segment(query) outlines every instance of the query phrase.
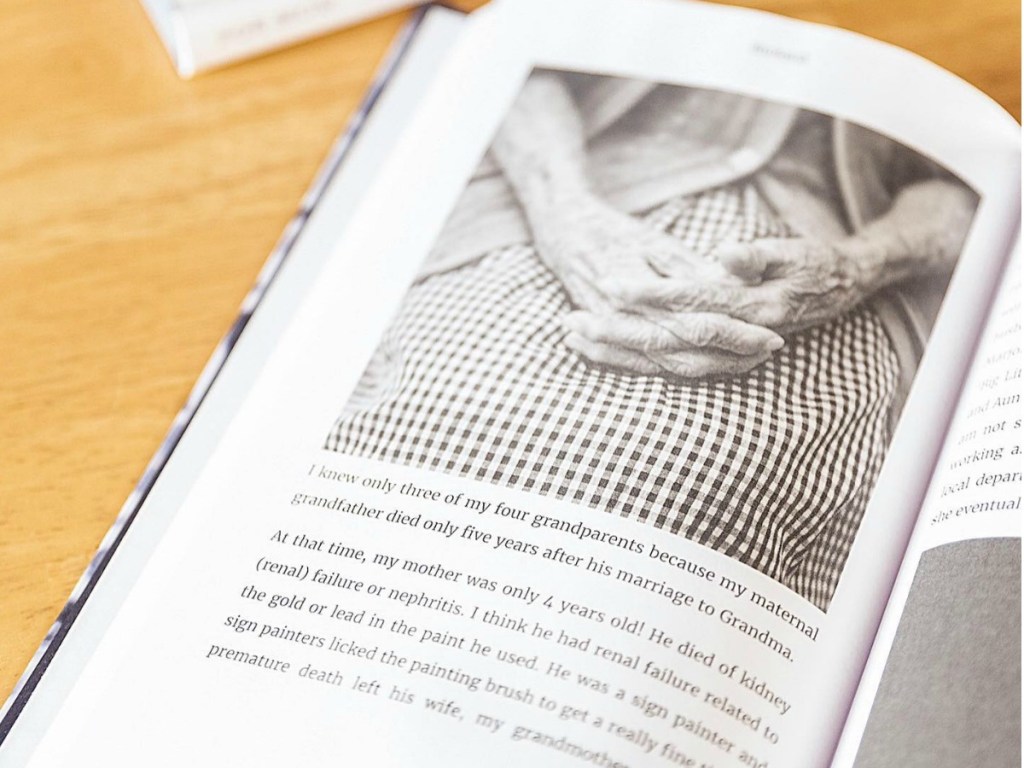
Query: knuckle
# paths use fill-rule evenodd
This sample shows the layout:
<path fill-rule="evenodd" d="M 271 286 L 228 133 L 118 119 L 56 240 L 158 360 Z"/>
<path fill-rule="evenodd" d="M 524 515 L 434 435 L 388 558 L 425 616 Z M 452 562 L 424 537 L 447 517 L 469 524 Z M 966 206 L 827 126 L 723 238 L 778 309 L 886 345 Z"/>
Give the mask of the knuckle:
<path fill-rule="evenodd" d="M 780 324 L 784 321 L 786 313 L 782 307 L 768 303 L 762 303 L 757 306 L 753 313 L 753 323 L 767 327 L 774 327 Z"/>
<path fill-rule="evenodd" d="M 618 282 L 613 282 L 609 281 L 601 286 L 606 300 L 613 309 L 620 311 L 628 307 L 632 299 L 632 290 Z"/>
<path fill-rule="evenodd" d="M 703 347 L 711 344 L 716 340 L 716 335 L 715 331 L 708 320 L 700 318 L 693 323 L 690 334 L 691 340 L 695 345 Z"/>
<path fill-rule="evenodd" d="M 655 353 L 664 351 L 678 345 L 678 341 L 674 334 L 664 331 L 660 328 L 652 325 L 646 332 L 641 335 L 639 346 L 644 352 Z"/>

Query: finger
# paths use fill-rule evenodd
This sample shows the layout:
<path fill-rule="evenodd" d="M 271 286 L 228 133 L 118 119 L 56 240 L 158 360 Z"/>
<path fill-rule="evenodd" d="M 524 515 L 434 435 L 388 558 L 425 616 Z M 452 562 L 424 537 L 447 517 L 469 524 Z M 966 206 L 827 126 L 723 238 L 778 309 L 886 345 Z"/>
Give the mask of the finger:
<path fill-rule="evenodd" d="M 714 348 L 743 355 L 770 354 L 782 348 L 785 342 L 782 336 L 770 329 L 722 314 L 705 312 L 678 312 L 674 313 L 659 313 L 651 319 L 679 340 L 694 348 Z"/>
<path fill-rule="evenodd" d="M 733 276 L 720 264 L 714 260 L 691 251 L 678 241 L 673 241 L 674 249 L 671 253 L 649 253 L 645 255 L 646 262 L 655 277 L 684 278 L 700 275 L 707 279 L 729 280 Z"/>
<path fill-rule="evenodd" d="M 639 353 L 610 345 L 594 342 L 576 333 L 569 333 L 564 340 L 565 345 L 592 363 L 635 373 L 651 375 L 665 373 L 662 369 L 647 357 Z"/>
<path fill-rule="evenodd" d="M 603 295 L 594 288 L 591 283 L 574 273 L 570 272 L 561 277 L 562 286 L 574 306 L 596 311 L 609 308 L 609 304 Z"/>
<path fill-rule="evenodd" d="M 771 353 L 751 355 L 740 355 L 714 350 L 667 352 L 642 354 L 611 345 L 591 341 L 576 333 L 570 333 L 565 340 L 566 345 L 591 362 L 596 364 L 640 374 L 653 375 L 668 375 L 684 379 L 694 379 L 745 373 L 770 359 Z"/>
<path fill-rule="evenodd" d="M 721 244 L 712 252 L 711 257 L 717 261 L 732 274 L 749 283 L 758 283 L 762 281 L 769 266 L 768 255 L 757 243 L 749 243 L 730 242 Z"/>
<path fill-rule="evenodd" d="M 683 379 L 693 379 L 743 374 L 764 363 L 771 357 L 770 353 L 755 355 L 736 355 L 711 349 L 658 354 L 652 356 L 652 360 L 661 366 L 663 370 Z"/>
<path fill-rule="evenodd" d="M 720 312 L 739 303 L 744 292 L 757 286 L 733 286 L 714 283 L 696 282 L 689 279 L 677 279 L 667 278 L 658 280 L 638 279 L 619 280 L 614 287 L 609 286 L 609 290 L 614 290 L 622 306 L 635 307 L 643 306 L 666 309 L 684 309 L 698 311 Z"/>
<path fill-rule="evenodd" d="M 584 312 L 576 311 L 562 317 L 562 324 L 565 329 L 595 343 L 620 347 L 640 353 L 678 349 L 681 343 L 679 338 L 665 328 L 640 316 L 621 312 L 603 313 Z"/>
<path fill-rule="evenodd" d="M 705 312 L 724 315 L 759 326 L 776 329 L 786 326 L 791 310 L 789 305 L 788 284 L 783 281 L 771 280 L 759 285 L 733 286 L 664 280 L 672 285 L 657 286 L 651 285 L 624 285 L 622 289 L 624 297 L 621 301 L 643 313 L 638 307 L 647 306 L 663 311 L 680 312 Z"/>
<path fill-rule="evenodd" d="M 699 348 L 712 347 L 745 355 L 775 352 L 785 344 L 784 339 L 774 331 L 723 315 L 708 313 L 690 313 L 639 315 L 623 313 L 599 314 L 584 312 L 574 312 L 565 316 L 562 321 L 565 328 L 596 342 L 614 345 L 641 352 L 675 351 L 685 348 Z"/>

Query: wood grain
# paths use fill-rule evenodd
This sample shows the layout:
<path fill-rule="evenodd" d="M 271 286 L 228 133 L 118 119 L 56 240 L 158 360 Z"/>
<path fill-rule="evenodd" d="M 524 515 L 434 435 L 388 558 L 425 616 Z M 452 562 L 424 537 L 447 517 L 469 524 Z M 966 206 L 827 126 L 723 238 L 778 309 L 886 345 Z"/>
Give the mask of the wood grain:
<path fill-rule="evenodd" d="M 407 14 L 397 14 L 273 55 L 185 82 L 177 79 L 139 4 L 128 0 L 6 0 L 0 7 L 0 311 L 0 412 L 4 417 L 0 436 L 0 697 L 10 691 L 156 447 L 303 193 L 331 143 L 362 96 L 375 67 Z M 993 96 L 1020 118 L 1020 5 L 1011 0 L 765 0 L 741 3 L 856 30 L 914 50 L 955 72 Z"/>

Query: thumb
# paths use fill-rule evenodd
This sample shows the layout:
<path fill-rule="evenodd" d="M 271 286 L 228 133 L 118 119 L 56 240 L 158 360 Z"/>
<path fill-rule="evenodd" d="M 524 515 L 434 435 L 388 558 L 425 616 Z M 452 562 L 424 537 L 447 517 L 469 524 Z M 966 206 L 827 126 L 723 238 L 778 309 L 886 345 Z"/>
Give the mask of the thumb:
<path fill-rule="evenodd" d="M 711 254 L 712 258 L 719 262 L 730 273 L 750 284 L 756 284 L 762 281 L 768 266 L 767 260 L 763 250 L 754 243 L 729 242 L 720 244 Z"/>

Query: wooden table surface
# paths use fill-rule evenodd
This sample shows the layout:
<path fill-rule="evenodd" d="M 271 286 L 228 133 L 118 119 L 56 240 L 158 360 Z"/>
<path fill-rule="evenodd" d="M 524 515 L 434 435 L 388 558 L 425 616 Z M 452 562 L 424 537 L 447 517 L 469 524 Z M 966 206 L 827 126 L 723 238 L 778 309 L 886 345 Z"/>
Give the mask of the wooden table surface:
<path fill-rule="evenodd" d="M 0 9 L 0 342 L 3 360 L 0 381 L 0 500 L 0 698 L 9 693 L 161 439 L 332 143 L 360 99 L 379 60 L 407 14 L 396 14 L 295 48 L 184 82 L 177 79 L 140 5 L 130 0 L 3 0 Z M 1020 116 L 1020 4 L 1015 0 L 762 0 L 742 4 L 845 27 L 912 49 L 962 76 Z"/>

